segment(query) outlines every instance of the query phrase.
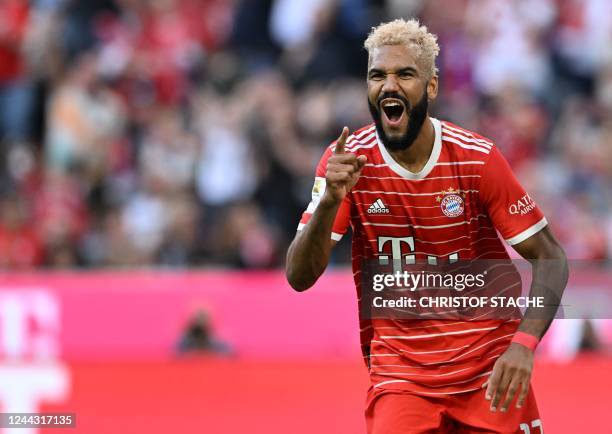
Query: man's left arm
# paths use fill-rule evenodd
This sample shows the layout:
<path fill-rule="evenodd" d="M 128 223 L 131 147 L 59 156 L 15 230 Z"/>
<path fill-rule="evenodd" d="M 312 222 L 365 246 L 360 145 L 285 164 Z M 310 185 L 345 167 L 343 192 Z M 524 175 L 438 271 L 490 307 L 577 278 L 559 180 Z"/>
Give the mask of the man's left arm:
<path fill-rule="evenodd" d="M 514 249 L 524 258 L 530 261 L 532 266 L 532 281 L 529 297 L 543 297 L 544 308 L 531 307 L 527 309 L 517 331 L 517 335 L 522 335 L 526 342 L 531 341 L 537 343 L 544 335 L 553 321 L 561 300 L 568 278 L 568 265 L 564 251 L 547 226 L 518 244 L 513 245 Z M 505 412 L 520 389 L 516 405 L 519 409 L 523 404 L 528 394 L 533 366 L 533 351 L 529 344 L 517 343 L 515 339 L 504 354 L 497 361 L 491 375 L 483 387 L 487 387 L 486 399 L 491 400 L 491 411 L 495 411 L 501 403 L 500 411 Z"/>

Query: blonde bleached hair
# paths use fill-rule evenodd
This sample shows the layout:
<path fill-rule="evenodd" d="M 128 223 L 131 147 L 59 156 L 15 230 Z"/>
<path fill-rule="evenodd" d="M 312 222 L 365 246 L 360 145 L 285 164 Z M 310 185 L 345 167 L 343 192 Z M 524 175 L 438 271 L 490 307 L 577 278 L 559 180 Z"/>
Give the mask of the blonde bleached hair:
<path fill-rule="evenodd" d="M 419 20 L 413 19 L 407 20 L 401 19 L 398 19 L 373 27 L 363 45 L 370 55 L 375 48 L 390 45 L 405 45 L 415 49 L 418 62 L 424 69 L 430 78 L 437 74 L 438 70 L 435 64 L 435 62 L 440 50 L 437 40 L 437 36 L 429 32 L 426 26 L 420 24 Z"/>

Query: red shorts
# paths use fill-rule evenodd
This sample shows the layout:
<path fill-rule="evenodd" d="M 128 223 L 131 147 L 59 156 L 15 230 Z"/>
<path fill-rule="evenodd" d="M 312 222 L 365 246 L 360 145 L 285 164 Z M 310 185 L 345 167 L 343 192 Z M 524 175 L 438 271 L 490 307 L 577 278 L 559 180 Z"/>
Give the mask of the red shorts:
<path fill-rule="evenodd" d="M 425 397 L 399 391 L 377 390 L 368 392 L 366 418 L 368 434 L 410 434 L 441 433 L 466 434 L 470 433 L 537 434 L 544 434 L 533 392 L 530 387 L 529 395 L 521 409 L 516 409 L 516 396 L 506 413 L 490 411 L 490 401 L 485 400 L 485 390 L 461 394 L 438 397 Z"/>

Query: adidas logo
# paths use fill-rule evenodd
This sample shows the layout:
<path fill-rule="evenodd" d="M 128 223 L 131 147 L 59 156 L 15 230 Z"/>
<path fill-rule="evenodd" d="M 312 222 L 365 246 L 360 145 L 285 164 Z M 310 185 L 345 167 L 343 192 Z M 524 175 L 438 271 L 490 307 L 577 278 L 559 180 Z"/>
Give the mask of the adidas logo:
<path fill-rule="evenodd" d="M 387 214 L 390 212 L 389 210 L 384 204 L 380 198 L 379 198 L 367 209 L 367 213 L 372 214 Z"/>

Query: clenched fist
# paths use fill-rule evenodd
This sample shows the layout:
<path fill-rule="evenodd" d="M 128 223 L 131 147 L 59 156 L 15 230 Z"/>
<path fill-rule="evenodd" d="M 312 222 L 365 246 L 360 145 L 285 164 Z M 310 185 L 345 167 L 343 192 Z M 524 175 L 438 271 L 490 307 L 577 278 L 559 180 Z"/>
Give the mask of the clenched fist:
<path fill-rule="evenodd" d="M 341 134 L 336 143 L 332 156 L 330 156 L 327 162 L 326 183 L 326 188 L 324 196 L 322 200 L 330 204 L 336 205 L 341 203 L 344 198 L 357 182 L 360 176 L 361 172 L 367 161 L 367 157 L 364 155 L 357 156 L 349 152 L 345 152 L 345 145 L 349 132 L 348 128 L 344 127 Z"/>

